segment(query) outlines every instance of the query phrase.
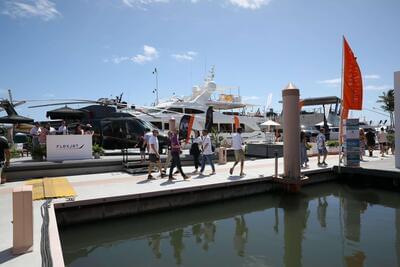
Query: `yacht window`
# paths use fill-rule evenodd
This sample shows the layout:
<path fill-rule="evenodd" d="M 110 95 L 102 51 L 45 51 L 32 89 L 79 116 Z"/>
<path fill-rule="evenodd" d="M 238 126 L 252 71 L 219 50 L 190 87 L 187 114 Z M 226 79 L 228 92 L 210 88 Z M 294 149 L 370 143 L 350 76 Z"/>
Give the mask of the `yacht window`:
<path fill-rule="evenodd" d="M 174 112 L 183 113 L 183 109 L 181 108 L 176 108 L 170 107 L 172 108 L 168 108 L 168 111 Z"/>
<path fill-rule="evenodd" d="M 159 129 L 162 129 L 162 122 L 156 121 L 151 121 L 152 124 Z"/>
<path fill-rule="evenodd" d="M 204 111 L 190 108 L 186 108 L 185 111 L 185 113 L 190 114 L 202 114 L 206 113 Z"/>
<path fill-rule="evenodd" d="M 220 125 L 220 129 L 219 132 L 223 132 L 227 133 L 225 132 L 231 133 L 232 131 L 232 124 L 225 124 L 221 123 Z"/>
<path fill-rule="evenodd" d="M 169 123 L 164 123 L 164 130 L 169 130 Z"/>

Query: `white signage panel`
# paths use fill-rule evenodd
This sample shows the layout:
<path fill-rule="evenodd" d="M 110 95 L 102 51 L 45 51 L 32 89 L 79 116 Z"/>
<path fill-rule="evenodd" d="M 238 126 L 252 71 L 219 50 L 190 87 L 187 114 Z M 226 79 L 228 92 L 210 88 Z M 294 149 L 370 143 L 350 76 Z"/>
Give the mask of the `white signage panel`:
<path fill-rule="evenodd" d="M 47 160 L 52 161 L 72 160 L 87 159 L 92 159 L 92 135 L 47 135 L 46 140 Z"/>
<path fill-rule="evenodd" d="M 394 73 L 394 87 L 395 107 L 395 147 L 396 145 L 395 154 L 395 166 L 400 169 L 400 71 Z"/>

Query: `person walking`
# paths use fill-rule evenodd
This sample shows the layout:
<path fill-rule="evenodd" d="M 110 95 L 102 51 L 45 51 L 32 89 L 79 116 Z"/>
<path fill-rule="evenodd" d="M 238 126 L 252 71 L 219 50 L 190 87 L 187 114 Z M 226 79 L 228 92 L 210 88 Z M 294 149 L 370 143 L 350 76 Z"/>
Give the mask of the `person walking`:
<path fill-rule="evenodd" d="M 375 146 L 375 134 L 372 129 L 368 129 L 366 134 L 365 136 L 367 141 L 367 145 L 369 153 L 369 157 L 373 157 L 373 153 Z"/>
<path fill-rule="evenodd" d="M 135 146 L 138 147 L 139 147 L 141 159 L 141 163 L 145 162 L 146 158 L 146 147 L 144 137 L 143 135 L 139 137 L 139 140 L 137 145 Z"/>
<path fill-rule="evenodd" d="M 173 171 L 176 166 L 178 170 L 182 176 L 185 180 L 191 178 L 185 174 L 182 169 L 180 157 L 181 151 L 181 146 L 178 137 L 177 131 L 173 130 L 171 134 L 170 140 L 171 148 L 172 163 L 170 167 L 169 174 L 169 181 L 176 180 L 173 176 Z"/>
<path fill-rule="evenodd" d="M 166 150 L 167 157 L 164 166 L 164 173 L 168 172 L 167 171 L 167 168 L 170 166 L 172 158 L 171 149 L 172 151 L 171 142 L 173 136 L 173 132 L 172 131 L 168 131 L 167 148 L 167 152 Z"/>
<path fill-rule="evenodd" d="M 382 127 L 380 132 L 378 134 L 378 141 L 379 143 L 381 156 L 384 157 L 385 153 L 386 153 L 387 137 L 383 127 Z"/>
<path fill-rule="evenodd" d="M 240 175 L 241 177 L 245 176 L 245 175 L 244 171 L 243 173 L 245 156 L 242 145 L 245 144 L 241 135 L 242 131 L 242 128 L 238 128 L 236 133 L 233 134 L 232 139 L 232 147 L 234 151 L 235 157 L 235 162 L 229 172 L 231 176 L 232 175 L 235 167 L 240 161 Z"/>
<path fill-rule="evenodd" d="M 300 160 L 301 168 L 307 168 L 308 166 L 308 161 L 309 161 L 307 153 L 307 144 L 306 135 L 304 131 L 301 131 L 300 136 Z"/>
<path fill-rule="evenodd" d="M 161 176 L 162 179 L 164 176 L 161 165 L 159 152 L 158 131 L 159 130 L 154 129 L 152 135 L 149 139 L 148 143 L 149 155 L 148 176 L 148 180 L 152 180 L 156 179 L 151 175 L 152 170 L 155 164 L 157 166 Z"/>
<path fill-rule="evenodd" d="M 190 155 L 192 155 L 194 163 L 195 169 L 193 173 L 197 173 L 198 172 L 198 168 L 200 164 L 200 156 L 201 152 L 200 150 L 201 140 L 199 131 L 196 131 L 195 133 L 195 137 L 192 142 L 190 150 Z"/>
<path fill-rule="evenodd" d="M 320 128 L 320 132 L 317 137 L 318 158 L 318 166 L 327 166 L 328 164 L 326 163 L 327 153 L 326 142 L 326 138 L 324 134 L 324 128 Z M 321 155 L 323 158 L 322 164 L 320 161 Z"/>
<path fill-rule="evenodd" d="M 364 132 L 363 128 L 362 130 L 361 128 L 359 132 L 360 146 L 360 160 L 363 160 L 364 155 L 365 155 L 366 139 Z"/>
<path fill-rule="evenodd" d="M 10 153 L 10 148 L 9 143 L 7 139 L 4 135 L 6 134 L 6 131 L 2 128 L 0 128 L 0 183 L 2 184 L 6 182 L 6 178 L 3 172 L 4 167 L 8 167 L 10 163 L 11 154 Z"/>
<path fill-rule="evenodd" d="M 210 162 L 209 163 L 212 169 L 212 173 L 209 175 L 213 175 L 216 173 L 215 170 L 215 166 L 214 166 L 212 158 L 214 153 L 212 147 L 211 139 L 208 134 L 208 130 L 204 129 L 202 132 L 202 151 L 203 157 L 202 157 L 200 174 L 201 176 L 205 175 L 203 173 L 204 171 L 206 162 Z"/>

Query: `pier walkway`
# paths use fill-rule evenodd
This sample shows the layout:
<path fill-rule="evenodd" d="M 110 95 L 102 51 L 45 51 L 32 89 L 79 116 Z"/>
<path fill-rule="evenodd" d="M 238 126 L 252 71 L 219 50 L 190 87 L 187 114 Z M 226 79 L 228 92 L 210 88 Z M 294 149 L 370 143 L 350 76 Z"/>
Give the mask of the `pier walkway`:
<path fill-rule="evenodd" d="M 191 175 L 191 179 L 184 181 L 179 174 L 175 177 L 178 179 L 171 183 L 166 179 L 160 179 L 147 181 L 147 174 L 133 175 L 121 172 L 69 176 L 68 179 L 76 191 L 77 195 L 74 201 L 63 199 L 53 200 L 53 203 L 61 204 L 74 205 L 75 201 L 84 201 L 88 202 L 101 200 L 105 201 L 108 199 L 143 194 L 147 194 L 164 192 L 166 194 L 175 190 L 185 190 L 189 191 L 193 188 L 203 187 L 204 189 L 223 184 L 245 183 L 260 179 L 270 179 L 274 174 L 274 159 L 261 159 L 257 160 L 247 160 L 245 163 L 245 177 L 239 177 L 240 165 L 237 166 L 233 175 L 229 176 L 229 170 L 232 166 L 232 162 L 222 165 L 216 164 L 216 175 L 200 177 L 197 174 L 192 176 L 193 167 L 182 167 L 186 173 Z M 12 182 L 0 186 L 0 265 L 5 266 L 41 266 L 41 229 L 42 223 L 41 206 L 45 201 L 34 201 L 34 243 L 33 252 L 17 256 L 11 255 L 12 241 L 12 188 L 20 186 L 25 182 Z M 361 163 L 362 169 L 373 171 L 378 169 L 398 172 L 400 178 L 400 170 L 394 168 L 394 156 L 388 156 L 382 159 L 377 156 L 370 158 L 365 156 L 365 161 Z M 317 167 L 317 157 L 310 158 L 310 168 L 302 170 L 305 172 L 317 172 L 325 170 L 328 172 L 338 163 L 338 156 L 328 156 L 327 163 L 330 165 L 326 168 Z M 279 173 L 283 172 L 283 159 L 279 158 Z M 205 173 L 210 173 L 210 168 L 207 164 Z M 155 178 L 159 175 L 152 174 Z"/>

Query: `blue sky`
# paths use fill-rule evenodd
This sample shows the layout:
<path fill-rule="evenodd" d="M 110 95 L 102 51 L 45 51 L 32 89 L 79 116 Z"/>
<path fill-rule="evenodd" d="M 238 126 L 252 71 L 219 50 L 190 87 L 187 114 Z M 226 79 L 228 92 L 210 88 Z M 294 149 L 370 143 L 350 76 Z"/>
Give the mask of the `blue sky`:
<path fill-rule="evenodd" d="M 152 72 L 156 66 L 159 73 L 159 85 L 160 97 L 189 94 L 192 85 L 200 83 L 204 76 L 205 67 L 216 66 L 216 82 L 221 85 L 240 86 L 243 98 L 251 103 L 265 105 L 268 94 L 273 93 L 273 107 L 280 110 L 281 89 L 289 82 L 293 82 L 300 88 L 302 97 L 340 95 L 341 53 L 342 35 L 346 36 L 358 59 L 364 78 L 364 107 L 372 109 L 379 94 L 393 86 L 393 72 L 400 69 L 400 41 L 398 13 L 400 0 L 349 0 L 345 1 L 303 0 L 130 0 L 3 0 L 0 4 L 0 91 L 5 97 L 5 90 L 11 88 L 16 99 L 74 98 L 95 99 L 123 93 L 126 101 L 140 105 L 148 105 L 154 101 L 154 77 Z M 45 109 L 28 109 L 26 105 L 19 108 L 21 114 L 44 120 Z M 375 119 L 385 118 L 366 110 L 362 115 Z"/>

